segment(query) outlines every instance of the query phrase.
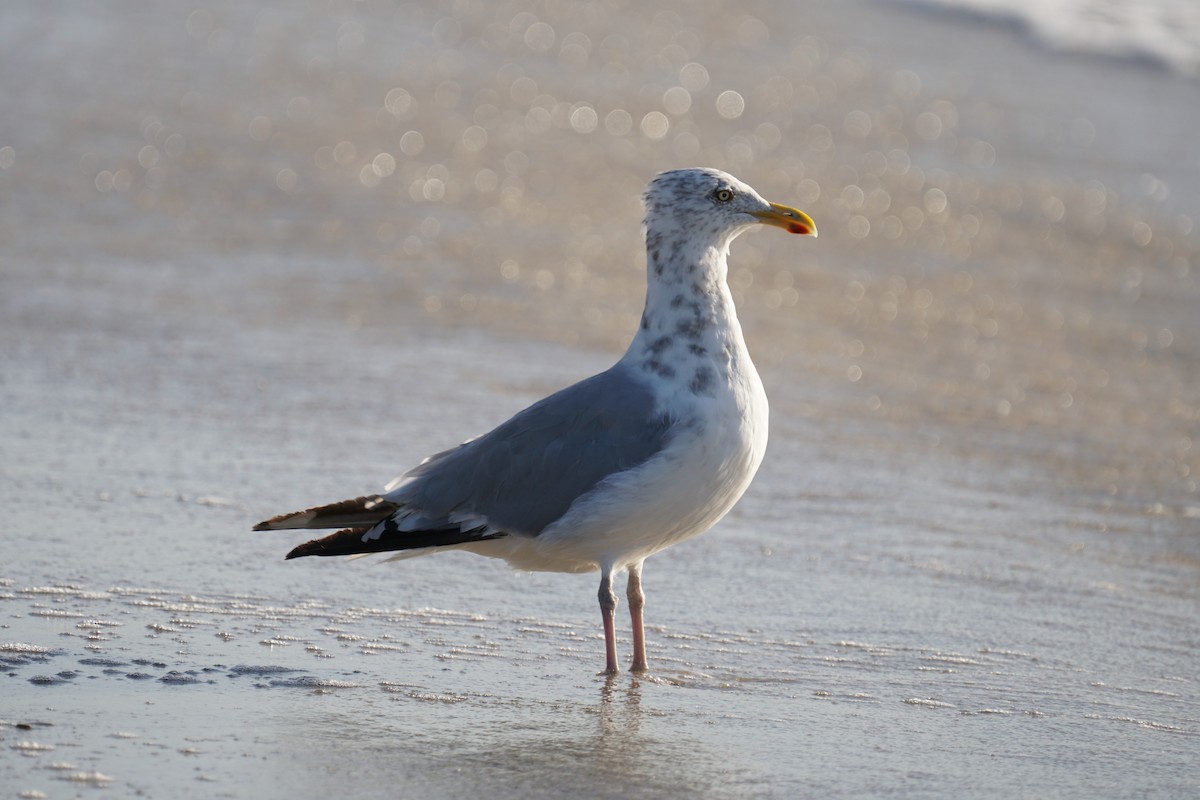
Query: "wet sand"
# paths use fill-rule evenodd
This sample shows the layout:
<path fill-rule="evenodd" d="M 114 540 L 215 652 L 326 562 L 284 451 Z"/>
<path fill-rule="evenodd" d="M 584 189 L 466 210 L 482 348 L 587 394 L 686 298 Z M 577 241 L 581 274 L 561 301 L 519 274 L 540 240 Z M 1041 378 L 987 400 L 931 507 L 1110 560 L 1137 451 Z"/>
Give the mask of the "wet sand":
<path fill-rule="evenodd" d="M 793 11 L 699 5 L 687 21 L 666 10 L 566 4 L 522 17 L 523 8 L 373 6 L 273 10 L 115 5 L 103 17 L 6 10 L 0 73 L 14 113 L 0 134 L 4 212 L 0 217 L 0 475 L 8 517 L 0 566 L 0 782 L 16 796 L 591 796 L 1189 796 L 1197 786 L 1200 500 L 1196 495 L 1200 323 L 1195 274 L 1197 84 L 1148 69 L 1034 51 L 1004 30 L 871 4 L 807 4 Z M 732 170 L 772 199 L 805 208 L 822 227 L 816 243 L 762 231 L 736 244 L 731 278 L 748 338 L 773 404 L 771 449 L 754 487 L 719 528 L 647 563 L 650 675 L 597 677 L 602 649 L 593 577 L 525 574 L 461 554 L 395 564 L 281 561 L 293 538 L 247 530 L 272 512 L 371 490 L 426 454 L 483 431 L 549 391 L 610 365 L 635 327 L 644 288 L 637 192 L 657 170 L 700 163 Z"/>

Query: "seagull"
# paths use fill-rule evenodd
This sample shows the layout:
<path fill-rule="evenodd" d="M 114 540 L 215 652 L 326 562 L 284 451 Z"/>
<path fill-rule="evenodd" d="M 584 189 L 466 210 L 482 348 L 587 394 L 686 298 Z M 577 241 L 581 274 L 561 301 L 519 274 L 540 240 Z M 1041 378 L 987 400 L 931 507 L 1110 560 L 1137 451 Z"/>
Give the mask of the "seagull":
<path fill-rule="evenodd" d="M 655 177 L 644 193 L 648 286 L 639 328 L 624 355 L 609 369 L 547 396 L 484 435 L 430 456 L 377 493 L 274 517 L 255 526 L 254 530 L 341 529 L 291 549 L 286 558 L 395 552 L 387 561 L 459 549 L 506 561 L 515 569 L 572 573 L 600 571 L 599 599 L 605 642 L 605 674 L 618 674 L 615 578 L 624 569 L 632 628 L 632 672 L 647 670 L 643 616 L 642 568 L 646 557 L 706 531 L 725 516 L 747 489 L 764 456 L 768 438 L 768 401 L 744 340 L 727 281 L 729 244 L 741 233 L 760 223 L 815 238 L 816 224 L 802 211 L 764 200 L 753 188 L 721 170 L 696 168 L 664 172 Z"/>

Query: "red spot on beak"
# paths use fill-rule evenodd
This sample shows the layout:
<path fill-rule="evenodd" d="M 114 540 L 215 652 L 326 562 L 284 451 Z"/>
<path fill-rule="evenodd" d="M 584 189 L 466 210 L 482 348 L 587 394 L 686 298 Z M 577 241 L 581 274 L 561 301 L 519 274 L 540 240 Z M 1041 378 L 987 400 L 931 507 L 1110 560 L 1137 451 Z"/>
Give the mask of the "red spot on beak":
<path fill-rule="evenodd" d="M 792 223 L 787 228 L 788 232 L 794 234 L 806 235 L 812 232 L 808 227 L 798 223 Z"/>

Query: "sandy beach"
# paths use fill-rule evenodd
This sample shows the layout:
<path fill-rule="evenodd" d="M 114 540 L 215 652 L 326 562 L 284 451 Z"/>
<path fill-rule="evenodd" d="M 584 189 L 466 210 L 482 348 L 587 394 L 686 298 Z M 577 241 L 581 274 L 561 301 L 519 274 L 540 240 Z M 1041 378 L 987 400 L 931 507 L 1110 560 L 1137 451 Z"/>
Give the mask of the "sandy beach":
<path fill-rule="evenodd" d="M 8 106 L 0 130 L 0 490 L 9 517 L 0 538 L 0 783 L 8 797 L 948 797 L 1190 797 L 1200 788 L 1200 682 L 1200 394 L 1198 80 L 1145 61 L 1053 51 L 1002 20 L 873 2 L 693 4 L 688 12 L 659 3 L 194 5 L 172 2 L 80 8 L 43 3 L 0 11 L 0 81 Z M 729 282 L 773 411 L 767 459 L 746 497 L 716 529 L 647 561 L 649 675 L 604 677 L 594 575 L 525 574 L 462 553 L 393 564 L 282 557 L 303 536 L 249 531 L 273 512 L 373 491 L 424 456 L 487 430 L 547 393 L 611 365 L 632 336 L 645 294 L 639 191 L 657 171 L 696 164 L 725 169 L 818 221 L 817 241 L 761 230 L 734 244 Z"/>

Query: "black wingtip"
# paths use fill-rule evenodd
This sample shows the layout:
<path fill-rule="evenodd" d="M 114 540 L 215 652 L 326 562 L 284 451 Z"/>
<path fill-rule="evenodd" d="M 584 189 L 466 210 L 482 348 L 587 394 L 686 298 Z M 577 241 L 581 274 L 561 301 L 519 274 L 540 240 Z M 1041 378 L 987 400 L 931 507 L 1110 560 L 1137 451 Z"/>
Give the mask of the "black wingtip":
<path fill-rule="evenodd" d="M 257 524 L 253 526 L 252 531 L 263 531 L 270 530 L 270 527 L 268 523 L 264 521 Z"/>
<path fill-rule="evenodd" d="M 326 555 L 330 553 L 322 552 L 327 549 L 322 540 L 313 540 L 297 546 L 287 553 L 284 560 L 291 560 L 302 557 L 313 555 Z"/>
<path fill-rule="evenodd" d="M 398 531 L 393 523 L 384 526 L 381 536 L 364 541 L 364 535 L 372 529 L 368 527 L 351 527 L 298 545 L 285 556 L 285 561 L 308 556 L 339 556 L 438 547 L 488 540 L 508 535 L 502 532 L 486 532 L 483 527 L 465 531 L 457 526 L 440 529 L 413 531 Z"/>
<path fill-rule="evenodd" d="M 312 556 L 327 556 L 350 555 L 365 552 L 371 552 L 379 548 L 364 547 L 360 537 L 370 529 L 365 527 L 359 528 L 348 528 L 334 533 L 321 538 L 308 541 L 295 547 L 285 556 L 285 560 L 290 560 L 301 557 Z"/>

